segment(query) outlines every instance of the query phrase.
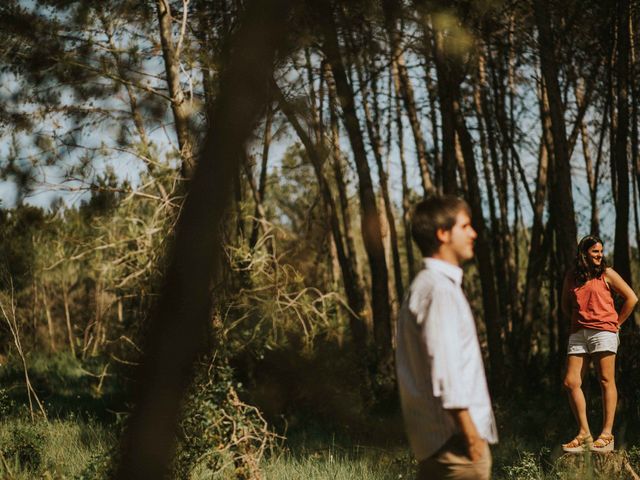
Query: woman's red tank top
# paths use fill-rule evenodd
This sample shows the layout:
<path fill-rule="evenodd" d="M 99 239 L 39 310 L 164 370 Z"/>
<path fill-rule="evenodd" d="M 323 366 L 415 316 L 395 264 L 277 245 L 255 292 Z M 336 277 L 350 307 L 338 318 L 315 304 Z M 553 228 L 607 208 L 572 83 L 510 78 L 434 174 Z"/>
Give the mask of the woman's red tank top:
<path fill-rule="evenodd" d="M 585 328 L 615 332 L 618 332 L 618 315 L 615 309 L 614 302 L 611 292 L 603 276 L 589 280 L 583 284 L 572 289 L 574 295 L 575 301 L 572 314 L 572 319 L 571 332 L 575 332 L 581 328 Z"/>

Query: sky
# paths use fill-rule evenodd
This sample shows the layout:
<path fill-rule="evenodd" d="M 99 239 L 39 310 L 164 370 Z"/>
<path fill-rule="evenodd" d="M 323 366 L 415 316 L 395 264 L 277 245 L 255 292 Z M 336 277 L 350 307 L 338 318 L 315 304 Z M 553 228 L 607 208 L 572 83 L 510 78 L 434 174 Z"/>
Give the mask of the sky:
<path fill-rule="evenodd" d="M 86 127 L 74 135 L 74 140 L 85 148 L 71 150 L 61 146 L 59 141 L 55 141 L 52 157 L 56 159 L 55 165 L 47 166 L 38 161 L 38 149 L 33 146 L 33 141 L 25 133 L 8 131 L 0 132 L 0 165 L 5 164 L 13 142 L 17 141 L 19 151 L 17 155 L 24 164 L 37 163 L 36 174 L 38 182 L 23 202 L 47 208 L 55 198 L 62 198 L 67 205 L 77 205 L 87 197 L 86 182 L 66 177 L 64 170 L 81 162 L 83 156 L 93 155 L 88 180 L 105 172 L 107 168 L 112 169 L 120 180 L 137 187 L 144 164 L 133 155 L 118 150 L 119 125 L 111 121 L 105 123 Z M 524 100 L 518 103 L 516 114 L 518 125 L 522 134 L 519 154 L 528 177 L 530 188 L 534 188 L 537 159 L 536 150 L 540 135 L 535 92 L 535 73 L 522 68 L 519 73 L 518 96 Z M 581 165 L 581 146 L 579 141 L 573 154 L 573 193 L 580 236 L 588 233 L 589 201 L 585 172 Z M 156 145 L 160 158 L 170 159 L 175 157 L 177 141 L 171 125 L 171 110 L 167 107 L 160 122 L 148 131 L 150 139 Z M 429 120 L 427 114 L 428 97 L 424 86 L 424 72 L 419 60 L 407 56 L 415 91 L 417 104 L 423 106 L 421 122 L 426 139 L 431 139 Z M 60 138 L 77 126 L 62 114 L 43 116 L 38 124 L 38 135 L 50 138 Z M 613 232 L 615 213 L 611 199 L 608 176 L 609 168 L 606 164 L 603 173 L 600 203 L 600 212 L 603 232 Z M 390 187 L 392 198 L 398 207 L 401 199 L 400 159 L 396 140 L 386 157 L 390 173 Z M 408 123 L 405 119 L 403 136 L 411 186 L 417 192 L 421 191 L 413 139 Z M 162 74 L 163 65 L 158 54 L 144 62 L 146 79 L 153 88 L 166 90 Z M 270 154 L 272 171 L 277 168 L 286 150 L 296 139 L 290 132 L 274 141 Z M 0 181 L 0 203 L 5 209 L 14 206 L 17 198 L 17 189 L 11 180 Z M 0 101 L 11 101 L 20 86 L 19 79 L 5 75 L 0 80 Z M 122 89 L 110 98 L 100 100 L 100 107 L 118 112 L 128 109 L 127 98 Z M 531 210 L 527 203 L 523 187 L 519 184 L 519 196 L 522 207 L 520 212 L 525 224 L 531 224 Z M 62 89 L 62 104 L 76 107 L 80 101 L 72 92 Z M 284 77 L 288 84 L 305 78 L 304 72 L 292 68 Z M 184 70 L 185 85 L 191 85 L 198 74 L 195 68 L 194 72 Z M 131 34 L 125 33 L 116 39 L 124 45 L 131 43 Z M 19 109 L 37 114 L 37 106 L 20 104 Z M 341 139 L 343 152 L 350 152 L 347 137 Z M 388 101 L 382 95 L 380 108 L 384 110 Z M 377 175 L 371 155 L 372 175 Z M 470 118 L 469 125 L 473 133 L 474 121 Z M 256 157 L 260 155 L 258 146 L 254 146 Z M 486 197 L 486 187 L 480 186 Z M 387 79 L 381 79 L 380 84 L 384 85 Z"/>

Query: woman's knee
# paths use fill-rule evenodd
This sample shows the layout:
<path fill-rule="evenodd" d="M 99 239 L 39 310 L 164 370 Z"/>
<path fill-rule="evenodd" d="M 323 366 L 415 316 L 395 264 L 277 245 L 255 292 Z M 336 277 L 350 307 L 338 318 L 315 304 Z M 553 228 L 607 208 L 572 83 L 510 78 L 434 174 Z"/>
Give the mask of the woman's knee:
<path fill-rule="evenodd" d="M 580 376 L 577 376 L 567 375 L 564 380 L 563 383 L 564 388 L 570 391 L 576 389 L 580 388 L 582 383 L 582 380 Z"/>
<path fill-rule="evenodd" d="M 616 388 L 615 377 L 614 375 L 600 375 L 599 378 L 599 382 L 601 386 L 603 389 Z"/>

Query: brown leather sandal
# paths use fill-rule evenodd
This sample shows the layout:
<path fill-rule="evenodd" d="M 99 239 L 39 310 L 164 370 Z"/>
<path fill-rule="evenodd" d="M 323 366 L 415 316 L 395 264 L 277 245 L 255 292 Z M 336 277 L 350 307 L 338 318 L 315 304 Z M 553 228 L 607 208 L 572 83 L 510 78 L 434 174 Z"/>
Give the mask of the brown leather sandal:
<path fill-rule="evenodd" d="M 596 452 L 610 452 L 614 450 L 614 436 L 611 434 L 602 434 L 591 444 L 591 451 Z"/>
<path fill-rule="evenodd" d="M 563 451 L 569 453 L 580 453 L 588 449 L 594 440 L 590 434 L 584 435 L 577 435 L 574 439 L 567 443 L 562 445 Z"/>

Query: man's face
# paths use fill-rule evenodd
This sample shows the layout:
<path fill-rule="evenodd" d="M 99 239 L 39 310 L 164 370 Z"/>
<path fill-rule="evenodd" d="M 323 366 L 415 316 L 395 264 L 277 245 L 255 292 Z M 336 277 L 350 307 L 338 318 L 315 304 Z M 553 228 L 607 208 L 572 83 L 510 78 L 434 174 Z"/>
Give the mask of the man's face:
<path fill-rule="evenodd" d="M 451 230 L 442 232 L 444 235 L 440 238 L 443 242 L 442 247 L 449 251 L 452 257 L 457 259 L 458 265 L 474 257 L 474 242 L 477 237 L 477 234 L 471 224 L 471 220 L 468 214 L 463 209 L 456 215 L 456 222 Z"/>

